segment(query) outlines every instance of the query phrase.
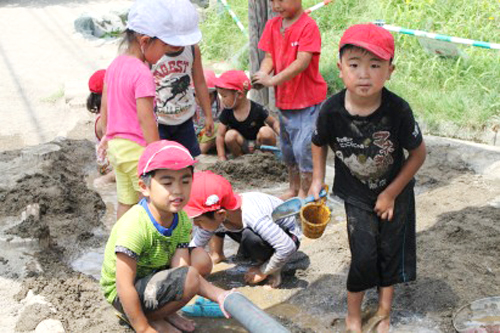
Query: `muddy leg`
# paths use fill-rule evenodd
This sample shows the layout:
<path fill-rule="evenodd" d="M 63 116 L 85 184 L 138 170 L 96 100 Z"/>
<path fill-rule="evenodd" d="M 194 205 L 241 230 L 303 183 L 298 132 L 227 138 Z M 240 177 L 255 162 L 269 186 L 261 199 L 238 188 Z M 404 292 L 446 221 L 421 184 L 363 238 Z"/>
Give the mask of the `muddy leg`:
<path fill-rule="evenodd" d="M 183 331 L 189 332 L 193 332 L 195 329 L 195 325 L 193 321 L 186 318 L 182 316 L 177 313 L 172 313 L 174 314 L 168 315 L 165 319 L 166 321 L 174 326 L 174 328 L 177 328 Z"/>
<path fill-rule="evenodd" d="M 346 327 L 347 331 L 356 332 L 361 332 L 361 306 L 364 296 L 364 292 L 348 292 L 347 300 L 348 304 L 348 312 L 345 320 L 346 322 Z"/>
<path fill-rule="evenodd" d="M 202 143 L 199 144 L 201 152 L 201 154 L 208 154 L 214 147 L 215 149 L 215 140 L 213 140 L 208 142 Z"/>
<path fill-rule="evenodd" d="M 189 265 L 195 267 L 198 271 L 200 275 L 204 277 L 209 275 L 211 273 L 213 266 L 212 260 L 208 253 L 202 248 L 194 248 L 190 255 L 190 261 Z"/>
<path fill-rule="evenodd" d="M 214 265 L 222 261 L 226 260 L 223 249 L 224 242 L 224 238 L 216 235 L 215 235 L 210 239 L 209 244 L 209 254 L 211 258 Z"/>
<path fill-rule="evenodd" d="M 268 126 L 263 126 L 259 131 L 257 137 L 256 143 L 260 146 L 261 145 L 268 145 L 275 146 L 276 144 L 276 135 L 272 129 Z"/>
<path fill-rule="evenodd" d="M 278 288 L 281 284 L 282 281 L 281 270 L 277 270 L 279 271 L 273 273 L 269 275 L 268 279 L 267 284 L 270 288 Z"/>
<path fill-rule="evenodd" d="M 235 157 L 241 156 L 243 153 L 242 147 L 244 143 L 244 139 L 243 137 L 238 131 L 234 130 L 230 130 L 226 132 L 225 139 L 225 144 L 231 154 Z"/>
<path fill-rule="evenodd" d="M 161 308 L 153 312 L 147 314 L 148 320 L 153 321 L 163 320 L 164 319 L 182 331 L 192 332 L 196 328 L 193 322 L 177 314 L 176 312 L 189 302 L 198 292 L 201 277 L 196 269 L 192 267 L 189 267 L 184 286 L 184 290 L 181 300 L 169 302 Z"/>
<path fill-rule="evenodd" d="M 298 194 L 301 198 L 305 198 L 307 195 L 312 182 L 312 173 L 310 172 L 300 172 L 300 189 Z"/>
<path fill-rule="evenodd" d="M 293 165 L 295 166 L 288 166 L 288 170 L 290 186 L 288 190 L 281 196 L 280 195 L 280 199 L 285 200 L 289 199 L 298 195 L 299 193 L 300 185 L 301 181 L 300 177 L 300 173 L 297 165 Z"/>
<path fill-rule="evenodd" d="M 181 331 L 179 330 L 174 326 L 165 320 L 161 319 L 160 320 L 156 320 L 152 321 L 149 322 L 152 327 L 160 333 L 181 333 Z"/>
<path fill-rule="evenodd" d="M 379 333 L 385 333 L 389 332 L 390 326 L 390 315 L 392 304 L 393 297 L 394 293 L 394 286 L 388 287 L 381 287 L 379 291 L 379 306 L 376 315 L 382 318 L 376 327 L 376 331 Z"/>

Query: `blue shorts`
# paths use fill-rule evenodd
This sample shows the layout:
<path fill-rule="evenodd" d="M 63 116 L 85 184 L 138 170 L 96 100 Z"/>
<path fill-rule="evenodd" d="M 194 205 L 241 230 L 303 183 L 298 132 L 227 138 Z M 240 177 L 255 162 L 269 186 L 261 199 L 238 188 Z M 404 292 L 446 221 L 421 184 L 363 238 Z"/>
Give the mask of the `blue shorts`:
<path fill-rule="evenodd" d="M 189 120 L 179 125 L 170 125 L 158 124 L 158 127 L 160 139 L 169 140 L 177 142 L 181 144 L 188 149 L 193 157 L 200 155 L 201 153 L 197 137 L 191 117 Z"/>
<path fill-rule="evenodd" d="M 283 158 L 284 163 L 288 166 L 298 166 L 300 172 L 312 172 L 313 168 L 312 162 L 311 143 L 311 138 L 316 126 L 316 122 L 321 103 L 313 106 L 302 109 L 290 110 L 280 110 L 280 141 Z"/>

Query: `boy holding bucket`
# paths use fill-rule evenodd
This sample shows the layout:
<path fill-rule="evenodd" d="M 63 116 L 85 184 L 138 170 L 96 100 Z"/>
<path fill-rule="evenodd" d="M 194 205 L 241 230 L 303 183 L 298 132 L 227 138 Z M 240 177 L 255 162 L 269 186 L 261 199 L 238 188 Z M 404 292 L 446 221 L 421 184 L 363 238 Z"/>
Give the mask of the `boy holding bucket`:
<path fill-rule="evenodd" d="M 282 268 L 293 254 L 297 251 L 300 245 L 301 232 L 297 225 L 294 217 L 287 217 L 274 222 L 271 217 L 274 208 L 284 202 L 278 198 L 264 193 L 252 192 L 240 194 L 234 193 L 228 180 L 209 171 L 202 171 L 194 174 L 190 200 L 184 209 L 197 227 L 189 247 L 203 247 L 210 242 L 210 254 L 215 264 L 225 259 L 223 251 L 224 236 L 227 235 L 240 244 L 239 253 L 259 263 L 258 266 L 252 267 L 245 275 L 245 281 L 250 284 L 256 284 L 265 280 L 273 289 L 280 285 Z"/>
<path fill-rule="evenodd" d="M 379 332 L 388 332 L 390 327 L 390 314 L 395 284 L 416 280 L 416 258 L 414 184 L 413 177 L 425 160 L 426 151 L 421 132 L 408 103 L 383 87 L 394 71 L 394 39 L 388 31 L 373 24 L 362 24 L 352 26 L 344 32 L 339 45 L 339 60 L 337 65 L 346 88 L 326 101 L 321 109 L 312 139 L 313 179 L 309 193 L 317 197 L 324 179 L 328 145 L 335 153 L 335 175 L 333 191 L 345 201 L 348 234 L 351 253 L 351 264 L 347 279 L 348 300 L 348 312 L 346 318 L 346 331 L 361 332 L 361 306 L 365 290 L 377 286 L 379 293 L 378 311 L 371 321 L 372 325 Z M 404 150 L 408 151 L 408 158 L 405 158 Z"/>

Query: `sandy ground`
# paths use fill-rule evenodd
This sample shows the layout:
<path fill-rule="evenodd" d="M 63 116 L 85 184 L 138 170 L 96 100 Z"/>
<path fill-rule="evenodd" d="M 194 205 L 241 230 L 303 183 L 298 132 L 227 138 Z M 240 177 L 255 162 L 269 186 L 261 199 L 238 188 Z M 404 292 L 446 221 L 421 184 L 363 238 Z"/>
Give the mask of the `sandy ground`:
<path fill-rule="evenodd" d="M 0 41 L 0 75 L 2 79 L 2 88 L 0 92 L 0 141 L 2 149 L 10 149 L 49 141 L 58 136 L 80 136 L 79 128 L 91 119 L 83 107 L 88 90 L 87 83 L 90 76 L 95 70 L 107 67 L 116 54 L 117 50 L 116 44 L 86 39 L 74 32 L 74 20 L 84 13 L 94 13 L 103 14 L 129 6 L 132 1 L 110 1 L 98 0 L 94 1 L 40 0 L 2 0 L 0 4 L 0 27 L 4 32 Z"/>
<path fill-rule="evenodd" d="M 0 94 L 0 168 L 0 183 L 0 255 L 0 327 L 2 332 L 31 331 L 45 318 L 59 319 L 66 332 L 132 332 L 120 323 L 102 297 L 95 276 L 106 237 L 113 223 L 115 195 L 113 186 L 94 189 L 91 182 L 96 176 L 92 130 L 93 118 L 84 108 L 88 78 L 95 70 L 106 66 L 116 54 L 116 44 L 86 39 L 73 32 L 73 20 L 85 12 L 105 12 L 128 5 L 131 1 L 4 0 L 0 4 L 0 26 L 4 32 L 0 41 L 0 74 L 3 79 Z M 500 294 L 500 268 L 498 261 L 500 244 L 500 149 L 466 142 L 427 136 L 428 158 L 417 178 L 418 254 L 418 278 L 416 282 L 397 287 L 392 323 L 394 332 L 452 332 L 452 315 L 460 307 L 476 299 Z M 332 320 L 345 315 L 346 296 L 345 285 L 349 256 L 343 211 L 341 205 L 330 203 L 333 209 L 332 220 L 323 237 L 316 241 L 305 239 L 299 252 L 286 267 L 282 289 L 270 291 L 261 286 L 249 287 L 243 285 L 244 268 L 235 267 L 233 260 L 218 266 L 210 279 L 220 286 L 237 288 L 294 332 L 338 331 L 339 327 L 330 325 Z M 282 192 L 286 186 L 282 169 L 269 154 L 235 161 L 232 165 L 213 165 L 214 158 L 204 158 L 199 167 L 212 169 L 229 176 L 239 191 L 260 190 L 274 194 Z M 234 320 L 197 320 L 199 332 L 244 331 Z M 86 257 L 85 275 L 71 268 Z M 377 295 L 370 290 L 364 307 L 373 307 Z M 331 166 L 327 175 L 330 183 L 333 175 Z"/>
<path fill-rule="evenodd" d="M 101 295 L 95 275 L 99 269 L 104 244 L 113 222 L 115 197 L 113 185 L 95 189 L 91 185 L 96 173 L 93 163 L 93 144 L 87 140 L 78 141 L 59 139 L 47 144 L 4 152 L 0 156 L 0 169 L 5 176 L 0 182 L 0 237 L 2 251 L 0 255 L 0 321 L 4 332 L 31 331 L 44 319 L 51 318 L 60 320 L 67 332 L 129 332 L 128 328 L 121 325 Z M 429 153 L 427 162 L 417 177 L 418 251 L 418 278 L 416 282 L 397 286 L 394 304 L 393 332 L 452 332 L 452 315 L 458 308 L 476 299 L 500 294 L 500 269 L 498 262 L 500 231 L 500 149 L 435 137 L 426 137 Z M 329 203 L 333 210 L 332 220 L 320 240 L 304 239 L 301 248 L 284 270 L 284 282 L 280 289 L 270 291 L 262 286 L 250 287 L 243 284 L 243 275 L 248 263 L 237 266 L 234 257 L 218 266 L 209 280 L 225 288 L 236 288 L 294 332 L 340 331 L 338 327 L 330 325 L 333 319 L 344 316 L 346 301 L 345 282 L 349 261 L 344 215 L 340 204 Z M 213 157 L 202 157 L 199 169 L 210 168 L 231 178 L 239 191 L 259 190 L 279 194 L 285 187 L 279 172 L 280 166 L 271 154 L 259 154 L 230 162 L 230 166 L 213 165 Z M 244 331 L 234 320 L 198 320 L 199 332 Z M 276 172 L 276 178 L 264 178 L 262 170 L 255 166 L 267 158 L 267 167 Z M 376 298 L 375 291 L 368 291 L 365 308 L 373 308 Z M 85 275 L 72 269 L 83 258 L 89 262 L 85 265 L 79 264 Z M 234 253 L 234 245 L 227 254 Z"/>

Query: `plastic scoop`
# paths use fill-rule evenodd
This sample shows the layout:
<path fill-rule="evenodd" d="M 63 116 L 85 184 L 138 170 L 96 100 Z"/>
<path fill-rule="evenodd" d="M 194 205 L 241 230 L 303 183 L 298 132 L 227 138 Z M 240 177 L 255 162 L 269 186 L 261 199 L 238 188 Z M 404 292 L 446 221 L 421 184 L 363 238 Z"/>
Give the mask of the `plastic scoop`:
<path fill-rule="evenodd" d="M 281 158 L 282 154 L 280 148 L 276 147 L 277 146 L 264 145 L 260 145 L 259 148 L 260 150 L 265 151 L 269 151 L 273 153 L 277 158 Z"/>
<path fill-rule="evenodd" d="M 272 217 L 274 221 L 287 217 L 298 214 L 303 206 L 308 203 L 315 201 L 314 196 L 311 195 L 303 199 L 299 197 L 296 197 L 289 199 L 275 208 L 272 213 Z M 324 189 L 322 189 L 319 194 L 320 198 L 327 196 L 327 191 Z"/>

